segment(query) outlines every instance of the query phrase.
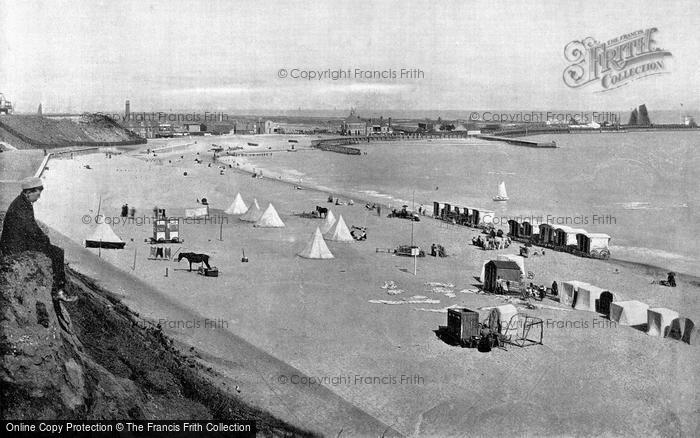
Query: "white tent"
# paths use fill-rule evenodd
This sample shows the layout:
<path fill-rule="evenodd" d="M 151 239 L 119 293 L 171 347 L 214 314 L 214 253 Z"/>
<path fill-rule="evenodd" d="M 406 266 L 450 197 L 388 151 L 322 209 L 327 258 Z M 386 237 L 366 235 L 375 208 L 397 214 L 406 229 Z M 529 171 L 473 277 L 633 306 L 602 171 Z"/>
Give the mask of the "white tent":
<path fill-rule="evenodd" d="M 320 231 L 324 234 L 328 232 L 333 226 L 336 220 L 335 217 L 330 209 L 329 209 L 326 216 L 324 223 L 321 227 Z"/>
<path fill-rule="evenodd" d="M 85 240 L 85 246 L 88 248 L 104 248 L 121 249 L 125 246 L 125 242 L 118 237 L 107 223 L 103 222 L 97 226 L 95 231 L 91 237 Z"/>
<path fill-rule="evenodd" d="M 566 305 L 573 306 L 574 294 L 578 292 L 579 287 L 583 286 L 587 286 L 588 284 L 580 281 L 572 280 L 562 282 L 558 292 L 559 294 L 559 302 Z"/>
<path fill-rule="evenodd" d="M 581 284 L 578 288 L 577 298 L 573 308 L 580 310 L 585 310 L 595 312 L 596 310 L 595 304 L 597 299 L 598 301 L 601 295 L 605 290 L 595 286 L 588 284 Z"/>
<path fill-rule="evenodd" d="M 255 222 L 262 216 L 262 212 L 256 199 L 254 199 L 253 203 L 243 215 L 238 219 L 245 221 L 251 222 Z"/>
<path fill-rule="evenodd" d="M 279 216 L 276 210 L 273 205 L 269 203 L 265 211 L 254 225 L 256 227 L 268 227 L 277 228 L 284 227 L 285 225 Z"/>
<path fill-rule="evenodd" d="M 304 250 L 298 254 L 300 256 L 304 258 L 319 259 L 330 259 L 334 258 L 333 254 L 329 250 L 324 240 L 319 228 L 317 227 L 315 231 L 312 235 Z"/>
<path fill-rule="evenodd" d="M 353 242 L 354 240 L 341 214 L 334 227 L 326 233 L 324 234 L 324 238 L 328 240 L 334 241 L 345 242 Z"/>
<path fill-rule="evenodd" d="M 522 274 L 525 275 L 526 273 L 524 263 L 524 257 L 518 255 L 512 254 L 498 254 L 496 260 L 513 261 L 517 263 L 519 267 Z M 485 265 L 491 260 L 487 260 L 483 262 L 480 276 L 479 280 L 483 283 L 485 278 Z"/>
<path fill-rule="evenodd" d="M 673 310 L 665 308 L 651 308 L 647 310 L 647 334 L 651 336 L 657 336 L 664 337 L 670 330 L 671 322 L 675 319 L 679 317 L 679 313 Z"/>
<path fill-rule="evenodd" d="M 248 209 L 241 196 L 238 192 L 231 206 L 224 212 L 227 214 L 233 215 L 237 215 L 244 214 Z"/>
<path fill-rule="evenodd" d="M 644 324 L 648 322 L 647 316 L 648 304 L 635 300 L 614 302 L 610 306 L 610 320 L 621 325 L 625 325 L 632 326 Z"/>

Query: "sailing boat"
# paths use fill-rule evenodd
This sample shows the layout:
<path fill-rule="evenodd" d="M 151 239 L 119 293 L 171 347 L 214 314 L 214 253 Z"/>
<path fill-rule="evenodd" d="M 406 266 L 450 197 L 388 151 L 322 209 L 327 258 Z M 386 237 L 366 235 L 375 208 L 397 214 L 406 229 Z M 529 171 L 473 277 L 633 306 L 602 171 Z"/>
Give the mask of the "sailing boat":
<path fill-rule="evenodd" d="M 498 188 L 498 195 L 493 198 L 493 201 L 506 201 L 509 199 L 507 195 L 505 183 L 504 181 L 501 181 Z"/>

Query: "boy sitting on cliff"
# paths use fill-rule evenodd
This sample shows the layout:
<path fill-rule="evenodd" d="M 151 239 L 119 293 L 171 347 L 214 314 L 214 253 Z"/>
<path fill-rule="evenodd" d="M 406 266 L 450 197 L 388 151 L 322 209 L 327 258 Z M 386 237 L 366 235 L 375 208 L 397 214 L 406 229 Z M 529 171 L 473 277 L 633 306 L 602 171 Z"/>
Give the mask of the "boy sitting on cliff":
<path fill-rule="evenodd" d="M 0 253 L 6 257 L 26 251 L 35 251 L 43 253 L 51 259 L 53 272 L 53 284 L 52 297 L 56 300 L 69 302 L 76 301 L 78 297 L 68 297 L 63 290 L 65 286 L 64 257 L 64 250 L 51 244 L 48 236 L 41 230 L 34 217 L 33 203 L 37 201 L 41 195 L 43 188 L 41 178 L 31 177 L 22 181 L 22 191 L 9 206 L 4 219 L 2 234 L 0 238 Z"/>

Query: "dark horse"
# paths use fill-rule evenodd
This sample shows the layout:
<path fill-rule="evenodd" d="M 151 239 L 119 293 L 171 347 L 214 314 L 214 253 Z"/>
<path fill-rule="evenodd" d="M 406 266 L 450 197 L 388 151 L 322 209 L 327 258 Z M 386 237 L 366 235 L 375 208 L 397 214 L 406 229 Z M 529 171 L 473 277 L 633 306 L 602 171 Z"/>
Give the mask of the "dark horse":
<path fill-rule="evenodd" d="M 208 269 L 212 269 L 211 268 L 208 262 L 210 255 L 188 252 L 178 254 L 178 263 L 183 258 L 187 259 L 190 265 L 189 270 L 190 272 L 192 269 L 192 263 L 204 263 Z"/>
<path fill-rule="evenodd" d="M 328 208 L 323 207 L 319 206 L 316 206 L 316 210 L 321 218 L 325 218 L 326 217 L 328 212 Z"/>

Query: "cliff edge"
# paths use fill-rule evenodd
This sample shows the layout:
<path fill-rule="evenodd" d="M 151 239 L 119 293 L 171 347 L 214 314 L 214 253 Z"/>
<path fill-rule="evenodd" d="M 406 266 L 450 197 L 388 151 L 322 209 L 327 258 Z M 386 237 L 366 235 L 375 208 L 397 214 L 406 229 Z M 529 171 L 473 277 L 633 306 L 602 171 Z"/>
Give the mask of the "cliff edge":
<path fill-rule="evenodd" d="M 230 420 L 239 419 L 256 419 L 258 433 L 270 436 L 312 435 L 273 417 L 264 411 L 247 405 L 212 382 L 217 376 L 202 367 L 196 359 L 196 353 L 179 351 L 160 329 L 142 320 L 108 292 L 73 273 L 69 277 L 67 292 L 80 298 L 77 302 L 55 306 L 50 295 L 52 278 L 50 260 L 40 253 L 26 252 L 18 256 L 0 258 L 0 418 L 7 419 L 163 420 L 170 419 Z"/>

